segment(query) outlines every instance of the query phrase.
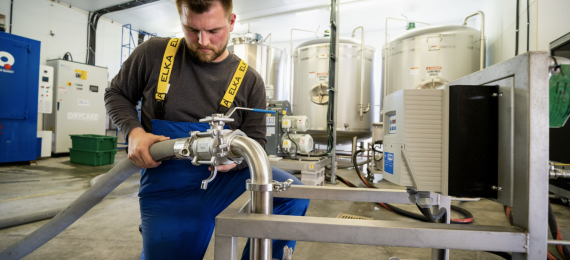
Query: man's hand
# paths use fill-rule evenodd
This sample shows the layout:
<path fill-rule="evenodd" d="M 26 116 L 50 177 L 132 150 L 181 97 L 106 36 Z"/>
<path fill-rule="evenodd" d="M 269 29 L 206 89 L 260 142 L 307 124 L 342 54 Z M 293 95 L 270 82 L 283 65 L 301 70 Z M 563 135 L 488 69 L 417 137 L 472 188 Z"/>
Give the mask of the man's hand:
<path fill-rule="evenodd" d="M 220 172 L 227 172 L 232 169 L 236 167 L 236 163 L 231 163 L 233 164 L 225 165 L 221 165 L 217 166 L 217 171 Z M 212 166 L 210 166 L 209 168 L 210 172 L 212 170 Z"/>
<path fill-rule="evenodd" d="M 153 160 L 149 152 L 149 147 L 153 144 L 157 142 L 168 140 L 170 139 L 169 137 L 154 135 L 146 132 L 143 128 L 138 127 L 130 131 L 128 135 L 128 158 L 136 165 L 143 168 L 154 168 L 161 164 L 161 162 L 157 162 Z"/>

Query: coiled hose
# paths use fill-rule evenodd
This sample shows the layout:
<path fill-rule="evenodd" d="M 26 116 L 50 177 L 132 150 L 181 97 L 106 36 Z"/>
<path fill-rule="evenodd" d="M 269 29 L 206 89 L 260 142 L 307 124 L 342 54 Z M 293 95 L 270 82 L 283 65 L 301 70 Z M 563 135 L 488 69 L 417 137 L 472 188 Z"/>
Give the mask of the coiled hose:
<path fill-rule="evenodd" d="M 431 212 L 429 208 L 421 208 L 418 204 L 417 206 L 419 210 L 424 214 L 422 215 L 416 214 L 399 208 L 386 203 L 377 203 L 377 204 L 390 210 L 401 215 L 425 222 L 429 222 L 436 223 L 438 219 L 444 219 L 447 212 L 444 208 L 439 211 L 434 215 Z M 451 219 L 449 224 L 469 224 L 473 222 L 474 218 L 472 214 L 468 211 L 458 206 L 450 205 L 452 210 L 458 212 L 466 217 L 462 219 Z M 378 188 L 373 185 L 369 183 L 363 175 L 356 163 L 354 168 L 360 179 L 367 187 L 372 188 Z M 506 252 L 484 251 L 488 253 L 494 254 L 508 260 L 512 259 L 512 255 Z M 351 187 L 356 187 L 356 186 L 340 176 L 336 175 L 337 178 L 348 186 Z M 363 150 L 357 150 L 352 156 L 353 162 L 355 162 L 356 158 L 359 153 L 364 152 Z"/>
<path fill-rule="evenodd" d="M 105 174 L 92 186 L 66 208 L 47 223 L 23 239 L 5 249 L 0 252 L 0 259 L 7 260 L 12 260 L 21 259 L 46 243 L 63 231 L 103 199 L 107 195 L 123 182 L 136 172 L 142 169 L 127 159 L 125 159 Z M 174 158 L 175 155 L 173 147 L 175 142 L 180 139 L 169 140 L 153 144 L 150 148 L 150 154 L 155 161 L 159 161 Z"/>
<path fill-rule="evenodd" d="M 401 215 L 414 219 L 425 222 L 429 222 L 429 220 L 423 215 L 418 214 L 410 212 L 394 206 L 387 203 L 376 203 L 379 205 L 389 210 Z M 451 210 L 457 212 L 465 217 L 461 219 L 451 219 L 450 222 L 452 224 L 469 224 L 473 222 L 474 218 L 472 214 L 468 211 L 462 208 L 457 206 L 451 205 Z M 358 166 L 355 163 L 354 167 L 357 174 L 360 180 L 369 188 L 378 188 L 369 183 L 363 175 Z M 340 177 L 339 176 L 339 180 L 351 187 L 357 187 L 355 185 Z M 353 162 L 356 162 L 356 158 L 358 154 L 364 152 L 363 150 L 357 150 L 352 156 Z"/>

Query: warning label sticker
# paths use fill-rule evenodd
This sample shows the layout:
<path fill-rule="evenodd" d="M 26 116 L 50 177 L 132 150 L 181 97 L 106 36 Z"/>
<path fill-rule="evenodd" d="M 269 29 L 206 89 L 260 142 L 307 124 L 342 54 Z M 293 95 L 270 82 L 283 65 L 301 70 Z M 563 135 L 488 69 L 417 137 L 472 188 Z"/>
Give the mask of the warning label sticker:
<path fill-rule="evenodd" d="M 426 67 L 426 76 L 431 77 L 441 77 L 442 71 L 442 67 L 440 66 L 437 66 L 433 67 Z"/>
<path fill-rule="evenodd" d="M 419 75 L 419 67 L 413 67 L 411 68 L 410 69 L 410 75 L 414 76 L 415 75 Z"/>
<path fill-rule="evenodd" d="M 318 81 L 323 82 L 328 81 L 328 72 L 324 72 L 326 73 L 317 73 L 317 77 Z"/>
<path fill-rule="evenodd" d="M 303 138 L 300 139 L 300 144 L 305 144 L 305 139 Z"/>
<path fill-rule="evenodd" d="M 312 79 L 310 78 L 315 78 L 316 73 L 313 71 L 314 72 L 309 72 L 309 78 Z"/>
<path fill-rule="evenodd" d="M 275 117 L 273 116 L 267 116 L 266 119 L 266 125 L 270 126 L 271 125 L 275 125 Z"/>

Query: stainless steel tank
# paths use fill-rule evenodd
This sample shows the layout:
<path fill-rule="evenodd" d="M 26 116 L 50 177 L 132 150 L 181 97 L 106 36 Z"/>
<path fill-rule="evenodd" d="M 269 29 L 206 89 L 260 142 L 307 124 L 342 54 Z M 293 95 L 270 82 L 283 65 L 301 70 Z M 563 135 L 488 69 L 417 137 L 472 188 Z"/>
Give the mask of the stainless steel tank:
<path fill-rule="evenodd" d="M 285 51 L 274 47 L 264 43 L 259 34 L 249 33 L 242 36 L 237 36 L 231 39 L 231 45 L 227 46 L 228 51 L 236 55 L 245 61 L 250 67 L 255 69 L 262 77 L 266 86 L 266 93 L 268 97 L 268 100 L 288 100 L 288 92 L 285 86 L 285 79 L 287 64 L 286 65 L 287 55 Z"/>
<path fill-rule="evenodd" d="M 414 29 L 406 32 L 392 39 L 383 49 L 383 91 L 386 85 L 385 96 L 402 89 L 432 89 L 477 71 L 481 68 L 484 61 L 481 55 L 481 45 L 481 32 L 470 27 L 454 25 L 434 26 L 419 29 Z"/>
<path fill-rule="evenodd" d="M 311 121 L 310 131 L 305 132 L 311 135 L 317 144 L 326 144 L 328 139 L 326 119 L 328 104 L 328 81 L 330 42 L 330 37 L 324 37 L 302 43 L 293 51 L 294 77 L 292 101 L 294 115 L 306 115 Z M 357 136 L 359 140 L 371 138 L 371 125 L 372 109 L 361 117 L 360 115 L 361 103 L 361 42 L 350 38 L 339 38 L 339 67 L 337 118 L 337 144 L 347 144 L 352 142 L 352 137 Z M 364 46 L 364 67 L 363 106 L 374 107 L 372 95 L 373 83 L 373 64 L 375 49 L 369 46 Z"/>

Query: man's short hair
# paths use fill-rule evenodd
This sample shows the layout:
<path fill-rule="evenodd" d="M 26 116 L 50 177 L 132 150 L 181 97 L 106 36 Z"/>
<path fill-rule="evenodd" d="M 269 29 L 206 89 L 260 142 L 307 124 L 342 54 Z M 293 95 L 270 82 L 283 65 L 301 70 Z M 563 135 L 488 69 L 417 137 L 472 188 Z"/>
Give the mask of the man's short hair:
<path fill-rule="evenodd" d="M 233 9 L 233 5 L 232 0 L 176 0 L 176 4 L 179 14 L 181 13 L 182 9 L 182 5 L 186 5 L 190 10 L 196 13 L 201 14 L 209 10 L 213 6 L 215 2 L 219 2 L 222 6 L 225 12 L 229 18 L 232 13 Z"/>

